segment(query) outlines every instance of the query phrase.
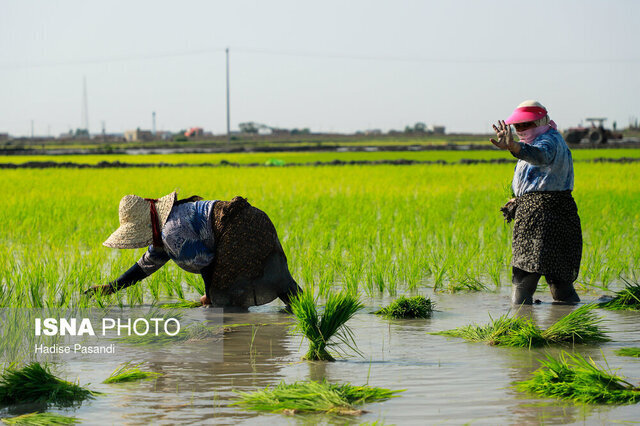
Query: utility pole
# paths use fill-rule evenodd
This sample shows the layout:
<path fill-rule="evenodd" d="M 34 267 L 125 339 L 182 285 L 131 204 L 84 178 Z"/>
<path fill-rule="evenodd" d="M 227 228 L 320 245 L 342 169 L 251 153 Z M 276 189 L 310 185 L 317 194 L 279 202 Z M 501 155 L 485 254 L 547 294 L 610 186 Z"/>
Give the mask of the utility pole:
<path fill-rule="evenodd" d="M 83 76 L 83 101 L 82 120 L 82 124 L 87 133 L 87 137 L 90 138 L 89 129 L 89 123 L 88 102 L 87 89 L 86 80 L 86 76 Z"/>
<path fill-rule="evenodd" d="M 229 72 L 229 49 L 227 46 L 226 51 L 226 108 L 227 130 L 227 144 L 229 144 L 231 139 L 230 126 L 230 95 Z"/>
<path fill-rule="evenodd" d="M 156 135 L 156 113 L 154 110 L 152 113 L 152 133 L 155 138 Z"/>

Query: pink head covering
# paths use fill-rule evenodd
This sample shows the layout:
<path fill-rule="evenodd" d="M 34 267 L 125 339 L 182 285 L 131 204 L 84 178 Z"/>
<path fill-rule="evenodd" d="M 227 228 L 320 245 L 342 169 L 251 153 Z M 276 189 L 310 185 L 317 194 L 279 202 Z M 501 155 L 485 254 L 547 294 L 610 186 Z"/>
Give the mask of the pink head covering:
<path fill-rule="evenodd" d="M 529 100 L 521 103 L 515 110 L 505 121 L 506 124 L 512 124 L 537 121 L 547 116 L 547 109 L 537 101 Z"/>

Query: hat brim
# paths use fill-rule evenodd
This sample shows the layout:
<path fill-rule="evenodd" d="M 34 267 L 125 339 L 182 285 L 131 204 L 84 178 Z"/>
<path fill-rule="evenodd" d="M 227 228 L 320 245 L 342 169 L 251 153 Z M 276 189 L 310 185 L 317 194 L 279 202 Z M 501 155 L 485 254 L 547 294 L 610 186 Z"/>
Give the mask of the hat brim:
<path fill-rule="evenodd" d="M 122 249 L 141 248 L 149 246 L 153 241 L 153 233 L 151 225 L 150 215 L 149 222 L 142 224 L 137 224 L 129 222 L 122 224 L 102 244 L 107 247 Z M 160 228 L 162 228 L 166 222 L 174 204 L 177 198 L 177 192 L 175 191 L 165 196 L 160 198 L 156 203 Z"/>
<path fill-rule="evenodd" d="M 505 121 L 506 124 L 514 124 L 535 121 L 541 119 L 547 115 L 547 111 L 541 108 L 535 107 L 523 107 L 521 108 L 517 108 Z"/>
<path fill-rule="evenodd" d="M 104 246 L 112 248 L 125 249 L 143 248 L 149 246 L 153 240 L 153 235 L 150 222 L 147 226 L 136 226 L 136 224 L 130 223 L 123 224 L 110 235 L 107 240 L 103 242 Z"/>

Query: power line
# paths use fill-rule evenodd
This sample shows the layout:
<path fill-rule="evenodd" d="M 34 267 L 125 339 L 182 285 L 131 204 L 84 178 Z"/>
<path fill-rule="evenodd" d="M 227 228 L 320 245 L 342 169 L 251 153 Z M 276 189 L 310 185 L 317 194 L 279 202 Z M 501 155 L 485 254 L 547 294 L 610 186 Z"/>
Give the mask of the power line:
<path fill-rule="evenodd" d="M 352 53 L 277 50 L 271 49 L 244 47 L 234 47 L 234 51 L 240 54 L 295 57 L 300 58 L 313 58 L 337 60 L 347 60 L 389 62 L 407 62 L 437 64 L 521 65 L 534 64 L 623 64 L 640 63 L 640 57 L 616 58 L 513 58 L 506 57 L 492 58 L 449 57 L 408 55 L 401 56 L 395 55 L 375 55 Z M 0 64 L 0 70 L 23 69 L 78 65 L 88 65 L 151 60 L 170 58 L 194 56 L 220 52 L 225 52 L 226 48 L 213 47 L 201 49 L 157 53 L 151 54 L 125 55 L 100 58 L 91 58 L 56 62 L 28 63 Z"/>
<path fill-rule="evenodd" d="M 122 62 L 140 61 L 169 58 L 185 56 L 192 56 L 225 51 L 224 48 L 210 48 L 206 49 L 190 50 L 148 54 L 126 55 L 99 58 L 92 58 L 54 62 L 46 62 L 29 64 L 27 63 L 17 64 L 0 64 L 0 70 L 5 69 L 19 69 L 38 68 L 77 65 L 85 65 L 102 64 Z"/>

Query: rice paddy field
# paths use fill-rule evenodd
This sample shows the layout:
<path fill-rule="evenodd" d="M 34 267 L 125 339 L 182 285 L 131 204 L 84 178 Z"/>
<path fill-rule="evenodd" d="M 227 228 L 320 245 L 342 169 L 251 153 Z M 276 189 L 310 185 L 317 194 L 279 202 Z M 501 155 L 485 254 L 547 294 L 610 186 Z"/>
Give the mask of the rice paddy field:
<path fill-rule="evenodd" d="M 447 164 L 262 167 L 197 167 L 0 169 L 0 181 L 6 193 L 0 215 L 0 306 L 5 311 L 45 309 L 51 312 L 117 311 L 122 316 L 140 309 L 157 309 L 195 325 L 222 322 L 217 333 L 195 333 L 179 341 L 137 343 L 115 338 L 116 352 L 108 357 L 80 356 L 50 361 L 56 374 L 99 393 L 92 399 L 71 407 L 24 405 L 0 406 L 0 417 L 7 418 L 38 411 L 69 416 L 81 422 L 128 423 L 304 424 L 308 423 L 347 424 L 519 423 L 607 423 L 637 421 L 638 406 L 594 404 L 547 398 L 517 390 L 515 383 L 528 379 L 546 357 L 566 351 L 590 358 L 622 374 L 637 387 L 640 380 L 640 360 L 615 354 L 621 348 L 640 347 L 639 311 L 595 309 L 608 331 L 608 341 L 587 344 L 547 345 L 537 348 L 499 347 L 432 334 L 515 314 L 509 303 L 511 225 L 506 224 L 499 209 L 509 198 L 513 164 L 460 164 L 462 159 L 512 159 L 508 153 L 493 151 L 378 152 L 301 153 L 0 157 L 0 162 L 52 161 L 96 164 L 102 161 L 134 163 L 264 163 L 274 158 L 289 163 L 396 160 L 443 161 Z M 228 200 L 239 194 L 270 215 L 277 229 L 293 275 L 303 289 L 317 296 L 319 305 L 335 290 L 359 296 L 365 306 L 348 321 L 357 351 L 334 362 L 300 360 L 308 349 L 289 314 L 283 313 L 280 301 L 241 312 L 224 311 L 220 320 L 212 310 L 158 308 L 162 303 L 197 300 L 204 291 L 201 276 L 184 272 L 171 262 L 143 282 L 113 296 L 90 299 L 80 296 L 88 287 L 115 279 L 138 259 L 145 250 L 113 250 L 100 245 L 118 227 L 118 203 L 124 194 L 158 198 L 176 189 L 183 198 L 196 194 L 208 199 Z M 576 287 L 584 303 L 640 280 L 640 168 L 637 163 L 594 162 L 598 158 L 640 158 L 640 150 L 574 150 L 575 197 L 582 223 L 584 245 L 582 263 Z M 253 410 L 237 404 L 240 393 L 306 380 L 376 386 L 400 392 L 391 399 L 359 405 L 360 415 L 275 413 Z M 33 361 L 33 324 L 5 314 L 1 331 L 11 328 L 12 344 L 0 344 L 5 365 Z M 425 319 L 390 319 L 373 313 L 400 296 L 428 295 L 436 309 Z M 518 310 L 544 330 L 576 308 L 554 305 L 543 279 L 535 296 L 543 303 Z M 147 380 L 113 384 L 103 383 L 118 366 L 129 363 L 158 374 Z"/>

